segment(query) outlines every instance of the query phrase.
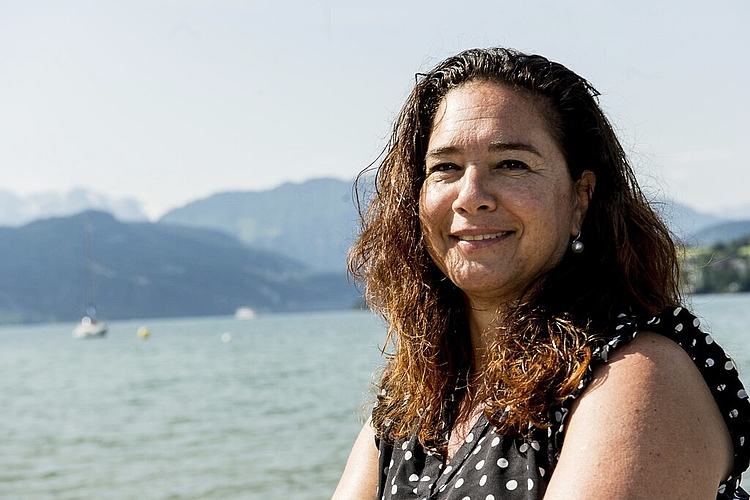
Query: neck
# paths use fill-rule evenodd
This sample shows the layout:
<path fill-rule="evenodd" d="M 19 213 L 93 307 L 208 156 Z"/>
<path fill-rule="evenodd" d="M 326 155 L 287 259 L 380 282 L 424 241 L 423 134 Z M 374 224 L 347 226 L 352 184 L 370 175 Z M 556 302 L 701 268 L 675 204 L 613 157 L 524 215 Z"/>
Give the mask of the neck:
<path fill-rule="evenodd" d="M 505 305 L 498 307 L 497 304 L 481 304 L 474 301 L 467 301 L 467 308 L 469 327 L 475 366 L 475 371 L 481 371 L 480 367 L 484 365 L 488 353 L 496 339 L 494 333 L 493 326 L 498 325 L 504 316 Z"/>

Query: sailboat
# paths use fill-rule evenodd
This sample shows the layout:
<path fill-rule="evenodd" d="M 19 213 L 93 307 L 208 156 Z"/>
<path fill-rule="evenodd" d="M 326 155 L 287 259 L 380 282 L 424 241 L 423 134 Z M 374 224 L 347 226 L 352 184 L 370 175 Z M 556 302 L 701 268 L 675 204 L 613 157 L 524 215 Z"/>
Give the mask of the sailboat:
<path fill-rule="evenodd" d="M 93 226 L 89 215 L 85 220 L 85 264 L 86 268 L 85 299 L 87 303 L 86 312 L 82 319 L 72 332 L 72 336 L 77 339 L 81 339 L 102 337 L 106 334 L 108 327 L 106 322 L 98 318 L 95 303 L 95 286 L 93 268 Z"/>

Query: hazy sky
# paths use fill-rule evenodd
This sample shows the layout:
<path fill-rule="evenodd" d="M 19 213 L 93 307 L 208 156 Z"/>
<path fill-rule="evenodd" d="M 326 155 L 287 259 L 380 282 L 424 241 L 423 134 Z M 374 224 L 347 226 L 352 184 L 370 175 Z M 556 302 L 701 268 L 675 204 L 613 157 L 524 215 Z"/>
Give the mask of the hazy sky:
<path fill-rule="evenodd" d="M 350 179 L 379 154 L 391 122 L 414 80 L 414 72 L 425 70 L 449 54 L 469 47 L 502 45 L 547 55 L 589 79 L 602 92 L 601 103 L 615 123 L 646 187 L 703 210 L 715 212 L 750 204 L 749 124 L 750 3 L 746 0 L 654 2 L 650 0 L 553 2 L 523 1 L 288 1 L 28 1 L 0 0 L 0 188 L 23 195 L 81 187 L 118 197 L 137 197 L 153 215 L 218 191 L 266 189 L 284 182 L 326 176 Z"/>

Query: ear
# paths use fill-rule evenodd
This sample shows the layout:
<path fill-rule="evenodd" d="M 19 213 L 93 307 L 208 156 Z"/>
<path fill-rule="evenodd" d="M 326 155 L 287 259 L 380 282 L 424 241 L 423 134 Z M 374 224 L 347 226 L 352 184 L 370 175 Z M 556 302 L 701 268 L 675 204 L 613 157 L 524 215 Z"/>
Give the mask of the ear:
<path fill-rule="evenodd" d="M 574 191 L 576 198 L 576 205 L 574 210 L 574 214 L 571 231 L 571 236 L 575 237 L 579 234 L 586 214 L 595 189 L 596 180 L 596 176 L 593 171 L 586 170 L 582 172 L 581 176 L 574 184 Z"/>

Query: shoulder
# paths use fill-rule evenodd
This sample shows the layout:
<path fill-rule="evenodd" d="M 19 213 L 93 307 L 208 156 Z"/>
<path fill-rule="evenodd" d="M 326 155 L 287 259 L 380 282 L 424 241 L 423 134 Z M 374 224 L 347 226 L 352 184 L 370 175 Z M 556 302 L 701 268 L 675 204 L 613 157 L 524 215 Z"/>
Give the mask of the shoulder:
<path fill-rule="evenodd" d="M 333 495 L 332 500 L 357 500 L 370 499 L 375 500 L 377 496 L 378 476 L 378 451 L 375 445 L 375 433 L 369 418 L 362 428 L 355 442 L 346 464 L 344 472 Z"/>
<path fill-rule="evenodd" d="M 576 490 L 575 498 L 714 498 L 719 484 L 730 472 L 732 460 L 732 444 L 724 421 L 703 377 L 688 353 L 673 341 L 660 334 L 640 330 L 629 342 L 619 346 L 610 353 L 607 362 L 594 368 L 592 379 L 572 406 L 559 462 L 550 484 L 550 498 L 569 498 L 575 488 L 580 487 L 589 492 L 588 496 Z"/>

